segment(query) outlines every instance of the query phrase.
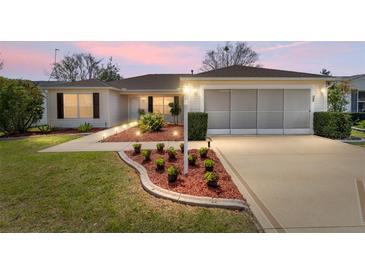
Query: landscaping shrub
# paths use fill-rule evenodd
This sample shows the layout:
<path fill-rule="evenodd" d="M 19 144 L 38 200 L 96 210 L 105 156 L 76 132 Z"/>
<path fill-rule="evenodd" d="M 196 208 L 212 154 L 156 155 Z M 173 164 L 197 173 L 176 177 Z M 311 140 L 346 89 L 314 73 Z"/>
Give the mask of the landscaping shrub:
<path fill-rule="evenodd" d="M 146 114 L 141 116 L 141 117 L 139 121 L 139 125 L 140 129 L 144 132 L 154 132 L 159 131 L 163 128 L 165 124 L 164 119 L 162 114 L 158 113 L 148 113 Z"/>
<path fill-rule="evenodd" d="M 152 150 L 146 149 L 142 150 L 142 153 L 141 153 L 144 158 L 145 161 L 150 161 L 151 151 Z"/>
<path fill-rule="evenodd" d="M 46 124 L 42 125 L 40 125 L 37 127 L 42 134 L 51 133 L 49 132 L 53 131 L 53 128 Z"/>
<path fill-rule="evenodd" d="M 167 150 L 168 156 L 169 154 L 169 159 L 172 160 L 176 159 L 176 155 L 177 153 L 175 148 L 173 147 L 169 147 Z"/>
<path fill-rule="evenodd" d="M 205 171 L 211 171 L 209 172 L 213 171 L 215 163 L 214 161 L 210 159 L 205 159 L 207 160 L 204 160 Z"/>
<path fill-rule="evenodd" d="M 188 157 L 188 161 L 189 165 L 194 166 L 196 165 L 197 157 L 195 154 L 189 154 Z"/>
<path fill-rule="evenodd" d="M 42 118 L 43 110 L 43 95 L 41 90 L 30 81 L 24 80 L 14 80 L 0 77 L 0 130 L 6 134 L 19 133 L 17 132 L 25 133 L 28 129 Z"/>
<path fill-rule="evenodd" d="M 178 177 L 179 171 L 179 169 L 174 166 L 170 166 L 167 170 L 168 178 L 168 182 L 170 182 L 171 183 L 176 181 Z"/>
<path fill-rule="evenodd" d="M 161 157 L 157 158 L 155 161 L 157 171 L 158 170 L 163 170 L 165 165 L 165 160 Z"/>
<path fill-rule="evenodd" d="M 188 113 L 188 139 L 191 140 L 205 140 L 207 132 L 208 122 L 208 115 L 207 113 L 199 112 L 192 112 Z"/>
<path fill-rule="evenodd" d="M 218 174 L 214 172 L 209 172 L 209 171 L 205 173 L 204 178 L 206 182 L 209 187 L 218 187 L 218 182 L 219 178 Z"/>
<path fill-rule="evenodd" d="M 164 147 L 165 146 L 164 143 L 157 143 L 156 146 L 157 150 L 159 153 L 163 153 Z"/>
<path fill-rule="evenodd" d="M 363 121 L 359 121 L 356 125 L 356 127 L 360 128 L 365 129 L 365 120 L 361 120 Z"/>
<path fill-rule="evenodd" d="M 201 147 L 199 150 L 199 154 L 201 158 L 206 158 L 208 153 L 208 148 L 206 147 Z"/>
<path fill-rule="evenodd" d="M 348 138 L 351 134 L 351 130 L 352 122 L 349 114 L 340 112 L 315 112 L 313 122 L 314 134 L 325 137 L 333 139 L 343 139 Z"/>
<path fill-rule="evenodd" d="M 93 127 L 92 126 L 90 123 L 86 123 L 85 121 L 85 123 L 80 125 L 78 129 L 79 131 L 83 133 L 90 132 Z"/>
<path fill-rule="evenodd" d="M 133 144 L 132 146 L 134 150 L 135 154 L 140 154 L 142 145 L 137 143 Z"/>
<path fill-rule="evenodd" d="M 184 143 L 180 143 L 179 146 L 182 153 L 184 153 Z"/>
<path fill-rule="evenodd" d="M 357 124 L 359 121 L 364 120 L 365 120 L 365 112 L 354 112 L 352 113 L 348 113 L 350 114 L 353 125 Z"/>

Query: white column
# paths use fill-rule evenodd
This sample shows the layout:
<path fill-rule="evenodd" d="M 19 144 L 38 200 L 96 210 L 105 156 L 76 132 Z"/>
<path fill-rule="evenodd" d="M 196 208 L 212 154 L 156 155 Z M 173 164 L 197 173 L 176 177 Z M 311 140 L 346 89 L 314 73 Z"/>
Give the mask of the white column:
<path fill-rule="evenodd" d="M 187 91 L 184 95 L 184 175 L 187 175 L 188 171 L 188 120 L 189 102 L 188 93 Z"/>

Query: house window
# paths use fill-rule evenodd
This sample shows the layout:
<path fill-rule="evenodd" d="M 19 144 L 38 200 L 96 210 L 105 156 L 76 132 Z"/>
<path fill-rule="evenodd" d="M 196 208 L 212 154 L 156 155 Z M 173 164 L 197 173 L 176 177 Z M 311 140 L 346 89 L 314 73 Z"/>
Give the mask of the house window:
<path fill-rule="evenodd" d="M 78 101 L 77 94 L 64 94 L 64 118 L 76 118 L 78 117 L 77 102 Z"/>
<path fill-rule="evenodd" d="M 153 112 L 160 113 L 166 115 L 170 114 L 170 110 L 169 103 L 173 103 L 174 101 L 174 97 L 172 96 L 170 97 L 153 97 Z"/>
<path fill-rule="evenodd" d="M 93 95 L 91 94 L 64 94 L 64 118 L 93 118 Z"/>
<path fill-rule="evenodd" d="M 365 112 L 365 91 L 358 91 L 358 112 Z"/>

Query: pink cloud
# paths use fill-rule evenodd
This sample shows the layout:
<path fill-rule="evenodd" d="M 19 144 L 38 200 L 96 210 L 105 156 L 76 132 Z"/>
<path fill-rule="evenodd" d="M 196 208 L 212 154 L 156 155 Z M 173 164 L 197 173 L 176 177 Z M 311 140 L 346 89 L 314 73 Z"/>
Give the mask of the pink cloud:
<path fill-rule="evenodd" d="M 29 48 L 24 48 L 0 47 L 1 59 L 5 60 L 4 61 L 4 71 L 25 71 L 29 72 L 37 70 L 42 71 L 49 70 L 52 62 L 52 57 L 50 54 L 33 50 Z"/>
<path fill-rule="evenodd" d="M 167 44 L 163 45 L 153 42 L 115 42 L 111 43 L 99 42 L 76 42 L 75 45 L 84 51 L 86 51 L 101 56 L 111 56 L 114 58 L 120 59 L 145 65 L 157 65 L 175 67 L 184 67 L 189 68 L 193 65 L 201 62 L 202 54 L 198 48 L 192 46 L 176 45 Z"/>

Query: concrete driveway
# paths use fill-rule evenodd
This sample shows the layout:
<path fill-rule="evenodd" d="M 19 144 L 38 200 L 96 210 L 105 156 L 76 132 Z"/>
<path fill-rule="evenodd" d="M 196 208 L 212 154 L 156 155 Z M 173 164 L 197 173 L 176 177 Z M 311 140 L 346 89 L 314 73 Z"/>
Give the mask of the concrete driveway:
<path fill-rule="evenodd" d="M 247 199 L 256 217 L 266 232 L 365 232 L 365 149 L 363 148 L 315 136 L 257 136 L 253 137 L 229 136 L 213 137 L 213 147 L 221 157 L 224 164 Z"/>

